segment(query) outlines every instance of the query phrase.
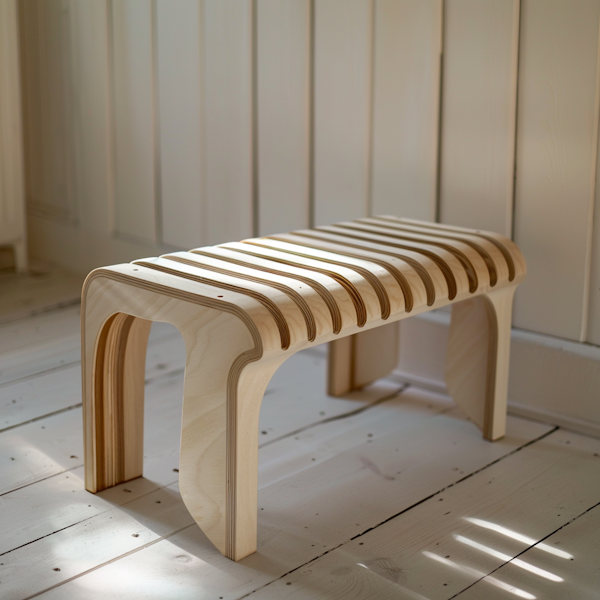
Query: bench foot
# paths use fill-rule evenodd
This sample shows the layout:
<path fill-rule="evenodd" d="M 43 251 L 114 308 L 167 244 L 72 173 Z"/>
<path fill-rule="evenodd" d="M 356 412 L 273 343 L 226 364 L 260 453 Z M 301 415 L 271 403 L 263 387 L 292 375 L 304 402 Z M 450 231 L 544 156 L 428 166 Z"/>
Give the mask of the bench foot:
<path fill-rule="evenodd" d="M 452 315 L 447 349 L 445 374 L 448 391 L 455 401 L 483 431 L 484 438 L 493 441 L 505 436 L 512 307 L 516 286 L 510 286 L 452 305 Z"/>
<path fill-rule="evenodd" d="M 115 313 L 107 319 L 97 319 L 95 331 L 88 326 L 86 333 L 86 341 L 89 345 L 88 352 L 84 353 L 84 387 L 86 383 L 86 374 L 93 379 L 94 404 L 85 411 L 86 424 L 91 431 L 92 444 L 86 444 L 86 467 L 85 471 L 86 489 L 96 492 L 143 475 L 144 381 L 146 351 L 151 322 L 122 313 Z"/>
<path fill-rule="evenodd" d="M 257 537 L 258 447 L 259 413 L 263 396 L 269 381 L 284 359 L 247 364 L 239 373 L 239 357 L 223 356 L 207 361 L 206 357 L 190 355 L 186 367 L 182 424 L 179 484 L 182 497 L 189 512 L 213 544 L 227 557 L 237 561 L 256 551 Z M 219 349 L 211 350 L 215 354 L 219 354 Z"/>
<path fill-rule="evenodd" d="M 361 388 L 377 379 L 387 376 L 396 367 L 398 360 L 399 325 L 395 322 L 329 342 L 328 365 L 328 377 L 327 394 L 334 396 L 340 396 Z"/>

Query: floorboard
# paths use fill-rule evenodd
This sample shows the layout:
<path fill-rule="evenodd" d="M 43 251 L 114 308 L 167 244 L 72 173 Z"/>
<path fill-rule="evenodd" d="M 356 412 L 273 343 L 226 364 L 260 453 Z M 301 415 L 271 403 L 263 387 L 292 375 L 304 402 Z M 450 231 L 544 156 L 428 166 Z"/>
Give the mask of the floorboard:
<path fill-rule="evenodd" d="M 457 596 L 457 600 L 477 600 L 484 598 L 491 600 L 504 600 L 508 598 L 518 598 L 548 600 L 590 600 L 600 597 L 600 554 L 598 536 L 600 529 L 600 505 L 596 504 L 588 510 L 560 528 L 537 544 L 518 555 L 517 559 L 508 562 L 488 576 L 478 581 L 471 587 Z M 561 554 L 557 555 L 549 550 L 560 550 Z"/>
<path fill-rule="evenodd" d="M 597 534 L 600 518 L 600 441 L 520 418 L 509 417 L 507 438 L 489 444 L 447 397 L 386 380 L 340 399 L 325 395 L 326 355 L 320 348 L 296 354 L 280 367 L 267 389 L 260 416 L 258 552 L 237 563 L 225 559 L 210 544 L 188 514 L 178 492 L 178 454 L 185 352 L 181 335 L 168 324 L 153 324 L 147 355 L 144 476 L 95 495 L 83 490 L 78 281 L 58 272 L 46 278 L 16 279 L 0 301 L 0 599 L 15 600 L 38 597 L 48 600 L 125 599 L 129 600 L 278 598 L 313 599 L 410 599 L 591 598 L 600 585 Z"/>
<path fill-rule="evenodd" d="M 214 598 L 217 591 L 222 598 L 240 598 L 359 535 L 468 474 L 502 457 L 550 430 L 547 426 L 511 419 L 511 434 L 504 442 L 493 444 L 485 443 L 472 425 L 458 415 L 443 413 L 448 406 L 446 399 L 438 404 L 433 395 L 418 391 L 413 397 L 407 392 L 351 417 L 331 421 L 267 446 L 260 452 L 259 551 L 239 563 L 223 563 L 223 559 L 194 525 L 140 549 L 55 588 L 42 596 L 53 598 Z M 153 591 L 144 585 L 123 584 L 120 573 L 142 573 Z M 435 449 L 427 441 L 430 436 L 439 439 Z M 227 569 L 228 579 L 223 582 L 222 569 Z M 36 553 L 28 561 L 37 563 Z M 156 573 L 162 574 L 158 581 L 153 578 Z M 307 452 L 306 442 L 314 446 Z M 277 456 L 280 464 L 272 464 Z M 45 544 L 54 544 L 50 537 Z"/>

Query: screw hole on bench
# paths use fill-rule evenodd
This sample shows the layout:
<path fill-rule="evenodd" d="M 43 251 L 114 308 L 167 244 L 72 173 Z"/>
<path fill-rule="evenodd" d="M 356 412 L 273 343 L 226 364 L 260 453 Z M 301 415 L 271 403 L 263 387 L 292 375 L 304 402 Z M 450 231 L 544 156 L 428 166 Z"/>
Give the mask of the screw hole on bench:
<path fill-rule="evenodd" d="M 224 296 L 220 295 L 219 294 L 218 298 L 222 298 Z"/>

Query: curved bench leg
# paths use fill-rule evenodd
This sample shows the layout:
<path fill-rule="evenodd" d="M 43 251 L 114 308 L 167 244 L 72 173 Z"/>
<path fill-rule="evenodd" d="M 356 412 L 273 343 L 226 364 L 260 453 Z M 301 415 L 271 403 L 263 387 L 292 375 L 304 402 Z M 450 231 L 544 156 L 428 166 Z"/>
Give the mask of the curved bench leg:
<path fill-rule="evenodd" d="M 484 438 L 493 441 L 505 436 L 512 307 L 516 285 L 500 289 L 453 305 L 447 350 L 445 375 L 449 393 L 470 418 L 482 428 Z"/>
<path fill-rule="evenodd" d="M 85 463 L 85 483 L 87 491 L 96 492 L 140 476 L 143 468 L 143 426 L 145 357 L 151 322 L 122 313 L 117 313 L 105 319 L 105 315 L 95 313 L 88 316 L 87 323 L 81 323 L 85 332 L 82 368 L 84 397 L 92 400 L 84 402 L 84 416 L 86 432 Z"/>
<path fill-rule="evenodd" d="M 189 348 L 185 374 L 179 485 L 185 505 L 201 529 L 222 554 L 236 561 L 256 551 L 257 537 L 258 423 L 261 402 L 267 385 L 272 375 L 284 359 L 252 363 L 243 366 L 243 354 L 231 351 L 233 344 L 208 347 L 208 351 L 195 352 Z"/>
<path fill-rule="evenodd" d="M 394 322 L 349 336 L 335 340 L 329 343 L 328 367 L 328 382 L 327 393 L 333 396 L 340 396 L 362 387 L 378 379 L 386 376 L 397 366 L 399 354 L 399 322 Z"/>

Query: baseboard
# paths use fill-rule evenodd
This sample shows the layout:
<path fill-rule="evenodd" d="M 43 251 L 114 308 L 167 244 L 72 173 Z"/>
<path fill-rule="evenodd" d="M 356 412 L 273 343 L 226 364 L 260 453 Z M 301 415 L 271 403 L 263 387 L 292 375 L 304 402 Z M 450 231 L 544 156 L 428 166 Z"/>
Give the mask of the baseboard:
<path fill-rule="evenodd" d="M 555 425 L 588 435 L 600 437 L 600 347 L 516 329 L 512 333 L 511 357 L 509 383 L 509 413 Z M 396 379 L 440 393 L 447 393 L 444 378 L 445 351 L 450 317 L 449 312 L 433 311 L 401 322 L 400 362 L 393 375 Z"/>
<path fill-rule="evenodd" d="M 508 400 L 508 413 L 544 423 L 558 426 L 562 428 L 600 438 L 600 424 L 591 423 L 575 418 L 569 417 L 559 413 L 539 408 L 530 407 Z M 390 375 L 394 380 L 416 386 L 441 394 L 447 395 L 448 391 L 444 382 L 420 376 L 397 369 Z"/>

